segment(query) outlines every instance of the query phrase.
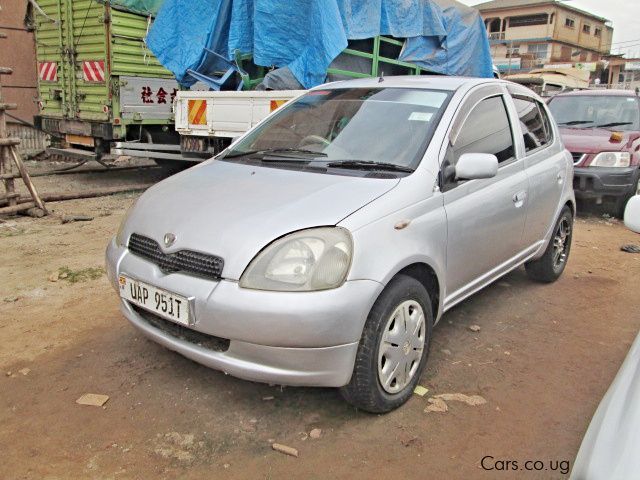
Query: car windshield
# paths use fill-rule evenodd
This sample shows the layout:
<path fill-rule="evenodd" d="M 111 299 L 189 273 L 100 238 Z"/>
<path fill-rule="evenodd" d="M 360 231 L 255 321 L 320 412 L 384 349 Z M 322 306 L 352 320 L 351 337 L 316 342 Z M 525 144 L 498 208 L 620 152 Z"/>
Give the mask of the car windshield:
<path fill-rule="evenodd" d="M 452 92 L 432 90 L 393 88 L 352 89 L 332 89 L 311 91 L 285 107 L 225 153 L 223 159 L 257 158 L 267 160 L 316 162 L 346 168 L 383 168 L 387 170 L 411 171 L 417 166 L 432 136 L 442 112 L 445 108 Z"/>
<path fill-rule="evenodd" d="M 640 107 L 637 97 L 597 95 L 575 95 L 573 96 L 558 96 L 553 98 L 548 105 L 557 122 L 561 126 L 568 126 L 576 128 L 605 128 L 617 130 L 630 131 L 640 130 Z"/>

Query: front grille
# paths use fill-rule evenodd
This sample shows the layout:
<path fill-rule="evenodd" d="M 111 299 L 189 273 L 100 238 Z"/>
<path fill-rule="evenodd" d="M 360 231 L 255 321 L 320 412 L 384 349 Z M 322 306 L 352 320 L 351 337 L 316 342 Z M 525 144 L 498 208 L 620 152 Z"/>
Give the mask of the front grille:
<path fill-rule="evenodd" d="M 572 152 L 571 154 L 573 158 L 574 165 L 579 163 L 582 161 L 586 154 L 582 153 L 578 153 Z"/>
<path fill-rule="evenodd" d="M 182 272 L 217 280 L 221 278 L 224 262 L 222 258 L 216 256 L 188 250 L 183 250 L 169 254 L 162 252 L 158 243 L 152 239 L 135 233 L 130 236 L 128 245 L 129 251 L 134 254 L 149 260 L 155 264 L 164 272 L 169 273 Z"/>
<path fill-rule="evenodd" d="M 177 339 L 185 341 L 203 348 L 219 352 L 224 352 L 228 350 L 230 344 L 230 340 L 202 333 L 164 319 L 155 314 L 144 309 L 130 304 L 134 311 L 145 321 L 153 327 L 160 330 L 166 334 Z"/>

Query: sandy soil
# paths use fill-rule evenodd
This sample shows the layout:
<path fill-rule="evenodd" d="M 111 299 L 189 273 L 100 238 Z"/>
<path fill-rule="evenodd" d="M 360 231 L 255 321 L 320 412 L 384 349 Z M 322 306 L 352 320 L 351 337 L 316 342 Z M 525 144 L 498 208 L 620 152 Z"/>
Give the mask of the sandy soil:
<path fill-rule="evenodd" d="M 0 225 L 0 478 L 14 479 L 286 478 L 542 478 L 565 478 L 556 462 L 572 462 L 595 408 L 613 378 L 640 326 L 637 282 L 640 277 L 640 256 L 620 252 L 620 246 L 640 239 L 617 222 L 595 216 L 577 221 L 571 259 L 565 275 L 554 285 L 534 284 L 519 269 L 448 313 L 435 330 L 429 365 L 420 383 L 430 390 L 425 397 L 414 396 L 404 407 L 383 417 L 361 413 L 344 403 L 335 390 L 272 387 L 238 380 L 198 365 L 141 337 L 119 314 L 117 299 L 101 272 L 104 248 L 136 194 L 124 194 L 111 197 L 51 204 L 55 215 L 43 219 L 13 218 Z M 136 172 L 39 178 L 36 183 L 44 191 L 157 180 L 162 174 L 154 169 Z M 430 396 L 444 393 L 480 394 L 488 403 L 476 407 L 450 401 L 447 413 L 424 413 Z M 484 471 L 480 460 L 488 455 L 485 465 L 500 467 L 499 460 L 542 460 L 547 471 Z M 74 401 L 86 392 L 110 395 L 104 408 L 77 405 Z M 272 441 L 298 448 L 299 458 L 288 457 L 271 449 Z M 60 215 L 93 215 L 91 222 L 61 224 Z M 307 436 L 313 428 L 321 429 L 320 439 Z M 70 275 L 54 282 L 61 268 Z M 469 325 L 481 326 L 478 332 L 469 331 Z"/>

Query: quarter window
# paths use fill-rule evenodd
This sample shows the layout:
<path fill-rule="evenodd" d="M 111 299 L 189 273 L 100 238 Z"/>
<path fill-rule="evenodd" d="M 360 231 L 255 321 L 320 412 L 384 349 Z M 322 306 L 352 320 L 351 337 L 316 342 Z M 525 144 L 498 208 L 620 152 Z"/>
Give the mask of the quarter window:
<path fill-rule="evenodd" d="M 469 153 L 484 153 L 496 155 L 500 164 L 514 158 L 514 143 L 509 119 L 502 96 L 496 96 L 481 101 L 472 111 L 467 118 L 451 150 L 454 165 L 462 154 Z"/>
<path fill-rule="evenodd" d="M 519 118 L 523 136 L 526 152 L 530 152 L 546 145 L 552 142 L 552 133 L 551 124 L 545 110 L 534 100 L 530 98 L 517 96 L 513 98 Z"/>

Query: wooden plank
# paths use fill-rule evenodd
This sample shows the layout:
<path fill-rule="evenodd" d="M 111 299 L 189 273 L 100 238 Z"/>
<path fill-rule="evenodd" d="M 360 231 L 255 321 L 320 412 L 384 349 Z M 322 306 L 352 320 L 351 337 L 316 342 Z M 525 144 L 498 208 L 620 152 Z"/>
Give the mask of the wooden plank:
<path fill-rule="evenodd" d="M 0 138 L 0 147 L 6 146 L 10 146 L 19 145 L 22 141 L 18 138 L 14 138 L 10 137 L 8 138 Z"/>
<path fill-rule="evenodd" d="M 3 215 L 13 214 L 28 210 L 36 207 L 35 203 L 31 202 L 29 203 L 24 203 L 7 207 L 0 208 L 0 215 L 5 214 Z"/>
<path fill-rule="evenodd" d="M 16 103 L 0 103 L 0 110 L 15 110 L 19 107 L 18 106 Z"/>

